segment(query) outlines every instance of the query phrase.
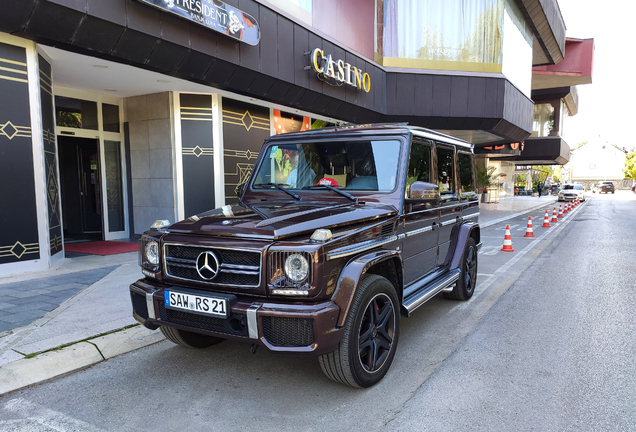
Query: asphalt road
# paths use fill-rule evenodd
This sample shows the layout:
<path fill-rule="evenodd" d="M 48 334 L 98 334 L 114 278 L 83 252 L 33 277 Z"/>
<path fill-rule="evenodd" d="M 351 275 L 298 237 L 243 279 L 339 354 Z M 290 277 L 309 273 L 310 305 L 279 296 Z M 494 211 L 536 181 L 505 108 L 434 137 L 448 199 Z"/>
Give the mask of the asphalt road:
<path fill-rule="evenodd" d="M 412 318 L 403 318 L 400 343 L 394 365 L 382 382 L 369 390 L 356 390 L 341 386 L 324 378 L 316 359 L 274 355 L 261 350 L 252 356 L 247 345 L 228 341 L 204 351 L 186 350 L 164 342 L 103 362 L 85 371 L 0 398 L 0 431 L 258 430 L 353 430 L 614 431 L 636 431 L 636 313 L 633 300 L 636 289 L 636 268 L 633 241 L 636 230 L 636 195 L 627 192 L 611 195 L 598 196 L 550 229 L 541 228 L 543 210 L 532 213 L 536 238 L 524 238 L 527 216 L 511 220 L 514 253 L 500 252 L 506 225 L 488 227 L 482 231 L 484 246 L 480 255 L 478 288 L 469 303 L 456 302 L 437 297 L 418 309 Z"/>

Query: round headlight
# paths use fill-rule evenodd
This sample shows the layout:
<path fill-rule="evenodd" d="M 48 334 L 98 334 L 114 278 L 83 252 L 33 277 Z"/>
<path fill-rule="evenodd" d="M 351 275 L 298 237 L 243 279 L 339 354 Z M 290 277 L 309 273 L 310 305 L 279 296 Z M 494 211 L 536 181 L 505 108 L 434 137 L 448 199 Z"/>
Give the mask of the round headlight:
<path fill-rule="evenodd" d="M 146 243 L 145 249 L 145 253 L 146 259 L 150 264 L 157 265 L 159 262 L 159 258 L 158 243 L 154 241 L 150 241 Z"/>
<path fill-rule="evenodd" d="M 296 253 L 292 254 L 286 259 L 284 267 L 287 277 L 294 283 L 301 283 L 307 278 L 309 270 L 309 266 L 308 262 L 304 256 Z"/>

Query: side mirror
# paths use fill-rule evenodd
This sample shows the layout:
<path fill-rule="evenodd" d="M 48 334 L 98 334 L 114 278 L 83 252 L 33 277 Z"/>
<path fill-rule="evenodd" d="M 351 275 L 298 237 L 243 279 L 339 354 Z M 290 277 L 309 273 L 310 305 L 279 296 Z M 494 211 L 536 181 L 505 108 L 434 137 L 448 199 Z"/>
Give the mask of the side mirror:
<path fill-rule="evenodd" d="M 246 184 L 246 182 L 242 182 L 244 183 L 240 183 L 235 187 L 234 191 L 237 196 L 237 197 L 241 198 L 243 194 Z"/>
<path fill-rule="evenodd" d="M 409 190 L 408 199 L 418 200 L 429 199 L 436 199 L 440 198 L 439 187 L 436 185 L 431 183 L 416 181 L 410 186 Z"/>

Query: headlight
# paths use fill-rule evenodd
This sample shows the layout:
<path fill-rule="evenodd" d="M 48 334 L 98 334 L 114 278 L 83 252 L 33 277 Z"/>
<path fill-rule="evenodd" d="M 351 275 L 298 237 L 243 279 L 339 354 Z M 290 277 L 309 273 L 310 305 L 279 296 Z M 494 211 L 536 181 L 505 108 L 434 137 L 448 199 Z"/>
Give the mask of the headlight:
<path fill-rule="evenodd" d="M 145 256 L 148 263 L 155 265 L 159 265 L 159 258 L 158 243 L 155 241 L 150 241 L 146 243 L 145 250 Z"/>
<path fill-rule="evenodd" d="M 284 268 L 287 278 L 292 282 L 297 284 L 303 282 L 307 277 L 309 273 L 309 265 L 307 259 L 303 255 L 296 253 L 289 255 L 285 261 Z"/>

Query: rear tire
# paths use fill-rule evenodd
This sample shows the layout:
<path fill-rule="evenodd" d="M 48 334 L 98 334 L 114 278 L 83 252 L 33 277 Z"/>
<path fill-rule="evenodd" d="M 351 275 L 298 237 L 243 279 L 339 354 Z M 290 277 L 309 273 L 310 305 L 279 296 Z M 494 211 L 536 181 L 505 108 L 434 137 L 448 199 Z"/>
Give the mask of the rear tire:
<path fill-rule="evenodd" d="M 362 388 L 370 387 L 380 381 L 389 370 L 395 354 L 399 337 L 400 314 L 398 297 L 393 286 L 386 278 L 377 275 L 367 274 L 360 283 L 344 326 L 343 336 L 336 350 L 330 353 L 319 357 L 320 366 L 327 377 L 339 383 L 353 387 Z"/>
<path fill-rule="evenodd" d="M 443 293 L 446 298 L 465 301 L 470 299 L 473 295 L 476 282 L 478 265 L 477 248 L 474 238 L 470 237 L 467 240 L 461 259 L 460 264 L 461 274 L 452 291 L 449 292 L 445 291 Z"/>
<path fill-rule="evenodd" d="M 224 339 L 212 336 L 204 335 L 196 333 L 165 326 L 161 326 L 160 328 L 165 337 L 172 342 L 183 347 L 199 349 L 207 348 L 223 341 Z"/>

